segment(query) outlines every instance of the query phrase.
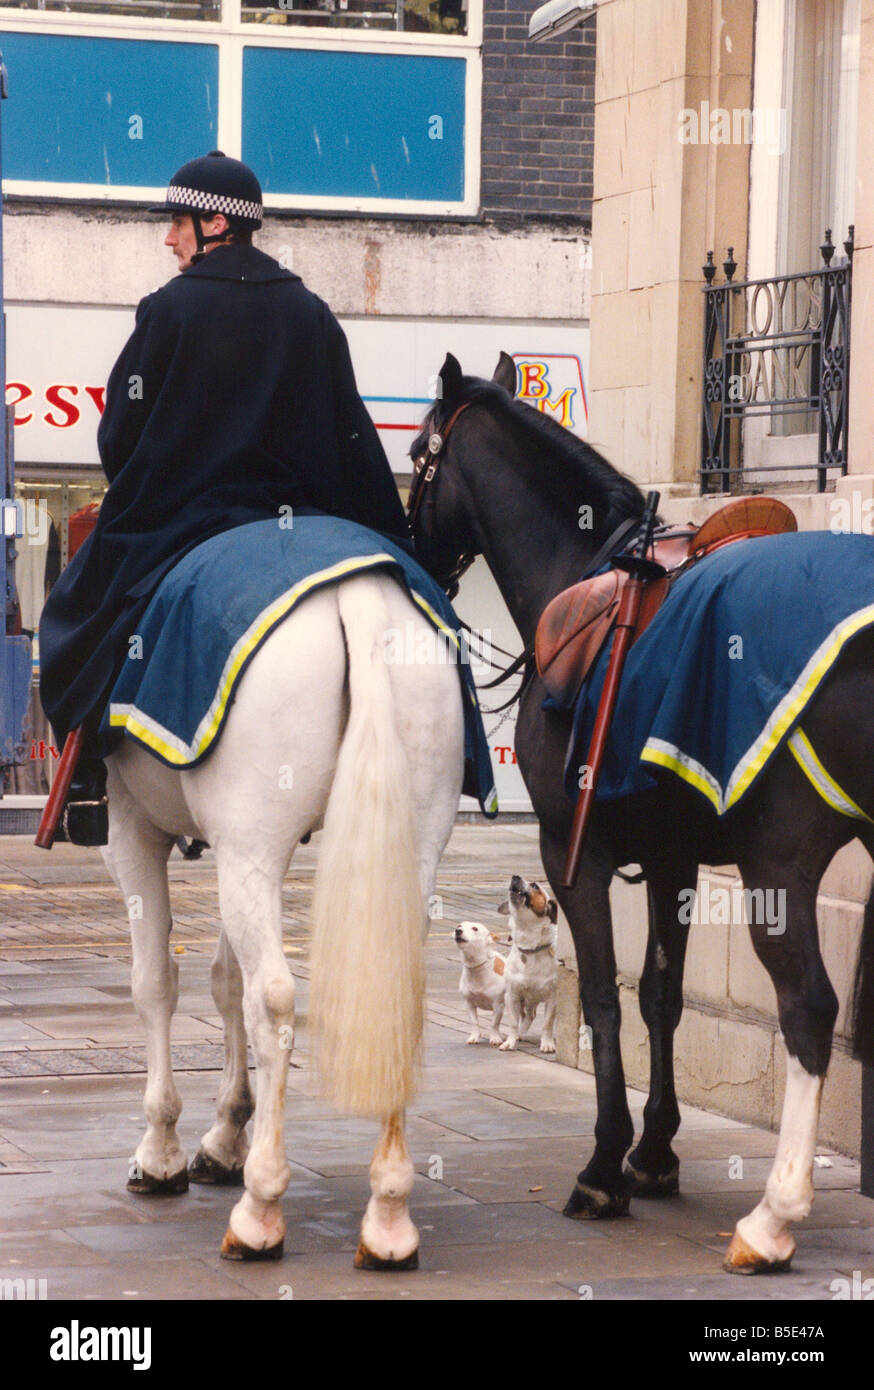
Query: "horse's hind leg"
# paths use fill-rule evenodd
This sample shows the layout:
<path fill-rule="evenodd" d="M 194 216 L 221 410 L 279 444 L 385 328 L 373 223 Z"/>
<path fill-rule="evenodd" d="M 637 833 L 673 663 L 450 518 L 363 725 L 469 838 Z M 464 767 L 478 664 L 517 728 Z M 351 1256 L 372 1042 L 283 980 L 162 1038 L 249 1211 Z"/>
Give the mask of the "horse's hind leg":
<path fill-rule="evenodd" d="M 593 827 L 576 886 L 571 891 L 561 887 L 567 836 L 551 836 L 541 828 L 541 852 L 547 875 L 570 926 L 577 954 L 581 1000 L 585 1022 L 591 1031 L 597 1095 L 598 1115 L 595 1129 L 596 1151 L 580 1175 L 563 1212 L 572 1219 L 592 1219 L 627 1215 L 630 1193 L 629 1182 L 622 1170 L 623 1159 L 633 1139 L 634 1132 L 627 1101 L 620 1048 L 621 1015 L 609 900 L 610 864 L 595 862 L 596 826 Z"/>
<path fill-rule="evenodd" d="M 436 916 L 442 915 L 439 898 L 435 898 L 436 870 L 454 824 L 462 782 L 463 719 L 457 669 L 452 665 L 423 667 L 414 663 L 390 667 L 397 731 L 404 748 L 415 822 L 415 848 L 422 905 L 423 936 L 427 934 L 430 910 Z M 363 1220 L 354 1266 L 365 1269 L 401 1270 L 417 1268 L 419 1235 L 407 1209 L 415 1175 L 406 1140 L 403 1113 L 395 1113 L 383 1123 L 370 1168 L 371 1196 Z M 407 618 L 406 602 L 389 590 L 398 629 Z M 439 727 L 443 756 L 435 757 L 433 731 Z"/>
<path fill-rule="evenodd" d="M 222 919 L 242 973 L 244 1015 L 257 1063 L 257 1096 L 253 1140 L 244 1168 L 245 1192 L 232 1211 L 221 1254 L 230 1259 L 277 1259 L 282 1253 L 285 1224 L 280 1201 L 291 1177 L 284 1146 L 284 1100 L 294 1021 L 294 984 L 282 947 L 281 886 L 285 863 L 270 864 L 267 854 L 252 855 L 218 841 L 216 851 Z"/>
<path fill-rule="evenodd" d="M 796 1248 L 790 1224 L 806 1217 L 813 1202 L 813 1161 L 822 1088 L 829 1059 L 838 1003 L 820 954 L 815 902 L 820 878 L 836 849 L 849 838 L 846 825 L 819 800 L 805 818 L 803 800 L 794 798 L 792 819 L 807 820 L 806 831 L 791 845 L 789 862 L 775 854 L 773 819 L 757 821 L 762 841 L 738 859 L 749 896 L 746 907 L 754 948 L 771 976 L 777 995 L 779 1021 L 787 1053 L 787 1078 L 777 1151 L 762 1200 L 751 1213 L 739 1221 L 723 1266 L 731 1273 L 756 1273 L 786 1269 Z"/>
<path fill-rule="evenodd" d="M 224 1067 L 218 1095 L 216 1124 L 202 1137 L 199 1151 L 189 1168 L 190 1180 L 200 1183 L 226 1185 L 243 1184 L 243 1168 L 248 1152 L 246 1125 L 255 1108 L 249 1082 L 246 1032 L 243 1015 L 243 980 L 239 965 L 225 932 L 222 928 L 211 972 L 213 998 L 224 1022 Z"/>
<path fill-rule="evenodd" d="M 370 1166 L 371 1198 L 362 1221 L 360 1238 L 354 1261 L 355 1268 L 399 1271 L 418 1268 L 418 1232 L 409 1214 L 408 1203 L 414 1180 L 414 1170 L 406 1140 L 403 1113 L 395 1113 L 383 1124 Z"/>
<path fill-rule="evenodd" d="M 132 948 L 132 993 L 134 1005 L 147 1031 L 147 1083 L 143 1106 L 149 1127 L 137 1148 L 128 1181 L 128 1189 L 139 1194 L 162 1194 L 184 1192 L 188 1186 L 186 1156 L 177 1137 L 176 1126 L 181 1110 L 181 1101 L 173 1080 L 170 1047 L 170 1023 L 178 998 L 178 964 L 169 951 L 171 920 L 166 863 L 175 840 L 155 827 L 133 800 L 110 757 L 107 762 L 110 806 L 109 842 L 103 856 L 123 894 L 128 911 Z"/>
<path fill-rule="evenodd" d="M 685 888 L 695 892 L 697 865 L 681 866 L 661 865 L 656 868 L 646 867 L 648 890 L 649 930 L 645 962 L 639 993 L 641 1013 L 649 1033 L 651 1062 L 649 1095 L 644 1111 L 644 1128 L 640 1142 L 627 1160 L 626 1171 L 635 1197 L 671 1196 L 679 1193 L 679 1161 L 670 1144 L 680 1125 L 680 1114 L 675 1091 L 673 1041 L 683 1008 L 682 982 L 689 923 L 681 921 L 680 894 Z"/>

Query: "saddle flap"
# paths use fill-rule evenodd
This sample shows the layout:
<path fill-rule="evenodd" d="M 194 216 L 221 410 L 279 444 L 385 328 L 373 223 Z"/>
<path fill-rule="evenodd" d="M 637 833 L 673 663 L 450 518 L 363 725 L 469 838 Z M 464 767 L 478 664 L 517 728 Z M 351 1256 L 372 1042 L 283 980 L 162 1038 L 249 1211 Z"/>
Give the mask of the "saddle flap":
<path fill-rule="evenodd" d="M 595 660 L 612 626 L 618 608 L 619 596 L 628 576 L 617 570 L 613 570 L 570 587 L 556 596 L 545 609 L 538 623 L 535 640 L 535 656 L 538 672 L 550 694 L 560 703 L 564 704 L 573 697 Z"/>
<path fill-rule="evenodd" d="M 559 594 L 546 608 L 539 622 L 535 639 L 535 654 L 538 672 L 549 694 L 562 706 L 570 705 L 586 679 L 613 627 L 622 591 L 629 578 L 626 571 L 614 570 L 573 586 Z M 669 590 L 670 580 L 664 577 L 646 585 L 643 591 L 635 636 L 635 642 L 656 615 Z"/>

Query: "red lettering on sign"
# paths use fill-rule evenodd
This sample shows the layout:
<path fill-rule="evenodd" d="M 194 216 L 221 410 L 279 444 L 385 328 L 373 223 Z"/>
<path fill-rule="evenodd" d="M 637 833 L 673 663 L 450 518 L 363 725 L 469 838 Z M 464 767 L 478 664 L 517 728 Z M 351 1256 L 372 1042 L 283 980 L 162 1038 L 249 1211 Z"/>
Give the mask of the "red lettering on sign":
<path fill-rule="evenodd" d="M 7 404 L 11 405 L 15 407 L 33 395 L 32 389 L 23 383 L 17 382 L 9 382 L 6 387 L 7 397 Z M 24 416 L 14 416 L 14 422 L 15 426 L 27 424 L 32 418 L 32 414 L 28 414 Z M 8 394 L 11 389 L 20 392 L 14 401 L 8 401 Z"/>
<path fill-rule="evenodd" d="M 105 387 L 92 387 L 86 386 L 84 389 L 86 393 L 95 403 L 101 415 L 104 411 L 105 403 Z"/>
<path fill-rule="evenodd" d="M 68 391 L 74 395 L 78 395 L 78 387 L 74 385 L 51 385 L 46 390 L 46 399 L 50 405 L 58 407 L 66 417 L 64 421 L 53 418 L 51 411 L 44 413 L 43 420 L 48 424 L 57 428 L 68 428 L 76 424 L 81 415 L 78 407 L 63 399 L 60 395 L 60 391 Z"/>

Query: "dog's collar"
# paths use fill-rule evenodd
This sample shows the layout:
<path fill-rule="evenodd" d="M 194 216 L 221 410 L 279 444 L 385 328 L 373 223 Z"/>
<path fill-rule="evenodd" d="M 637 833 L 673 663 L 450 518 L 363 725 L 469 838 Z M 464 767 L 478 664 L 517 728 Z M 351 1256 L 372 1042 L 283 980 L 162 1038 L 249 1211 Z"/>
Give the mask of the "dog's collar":
<path fill-rule="evenodd" d="M 519 946 L 515 947 L 524 957 L 530 954 L 536 954 L 545 950 L 552 950 L 552 942 L 546 942 L 534 948 L 530 948 Z"/>
<path fill-rule="evenodd" d="M 466 968 L 471 971 L 478 969 L 493 962 L 493 960 L 499 956 L 499 952 L 495 952 L 494 955 L 488 956 L 482 961 L 473 965 L 468 964 Z"/>

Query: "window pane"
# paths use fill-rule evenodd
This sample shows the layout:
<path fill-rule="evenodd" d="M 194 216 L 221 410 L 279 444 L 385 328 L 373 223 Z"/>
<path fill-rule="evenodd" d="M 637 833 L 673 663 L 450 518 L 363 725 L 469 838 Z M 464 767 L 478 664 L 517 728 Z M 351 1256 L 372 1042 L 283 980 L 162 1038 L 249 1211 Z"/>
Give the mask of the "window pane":
<path fill-rule="evenodd" d="M 352 28 L 458 35 L 467 34 L 467 0 L 275 0 L 265 5 L 249 5 L 244 2 L 241 15 L 244 21 L 270 24 Z"/>
<path fill-rule="evenodd" d="M 154 17 L 161 19 L 200 20 L 219 20 L 221 16 L 221 0 L 0 0 L 1 8 L 48 11 L 61 11 L 69 14 L 90 13 L 112 16 Z"/>

